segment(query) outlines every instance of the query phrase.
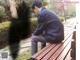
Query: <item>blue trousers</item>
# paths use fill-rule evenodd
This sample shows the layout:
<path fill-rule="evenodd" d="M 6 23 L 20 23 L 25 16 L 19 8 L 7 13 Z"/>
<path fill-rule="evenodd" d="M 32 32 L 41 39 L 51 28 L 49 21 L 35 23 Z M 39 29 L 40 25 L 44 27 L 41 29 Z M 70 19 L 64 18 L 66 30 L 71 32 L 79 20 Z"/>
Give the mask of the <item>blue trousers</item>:
<path fill-rule="evenodd" d="M 41 41 L 41 49 L 45 47 L 46 45 L 46 39 L 42 36 L 32 36 L 31 47 L 32 51 L 32 55 L 33 55 L 37 52 L 38 48 L 37 46 L 39 41 L 40 43 Z"/>

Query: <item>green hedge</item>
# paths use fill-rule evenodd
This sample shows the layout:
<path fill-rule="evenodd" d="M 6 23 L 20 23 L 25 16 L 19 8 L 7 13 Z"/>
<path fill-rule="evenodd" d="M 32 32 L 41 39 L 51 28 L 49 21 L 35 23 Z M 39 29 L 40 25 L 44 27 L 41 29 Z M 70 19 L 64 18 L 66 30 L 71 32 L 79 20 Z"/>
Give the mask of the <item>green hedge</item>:
<path fill-rule="evenodd" d="M 9 21 L 4 22 L 0 23 L 0 32 L 5 30 L 9 28 L 10 27 L 10 23 L 12 22 Z"/>
<path fill-rule="evenodd" d="M 32 32 L 36 29 L 38 23 L 37 22 L 37 18 L 33 17 L 32 16 L 31 20 Z"/>
<path fill-rule="evenodd" d="M 9 29 L 10 25 L 11 22 L 9 21 L 4 22 L 0 23 L 0 32 L 5 30 L 8 29 Z M 31 25 L 32 29 L 31 27 L 32 31 L 32 32 L 36 29 L 37 25 L 37 18 L 33 17 L 31 19 Z M 64 21 L 64 17 L 60 16 L 62 17 L 59 17 L 62 22 Z"/>
<path fill-rule="evenodd" d="M 0 23 L 0 32 L 3 31 L 7 30 L 8 28 L 9 30 L 10 24 L 12 22 L 8 21 L 7 21 Z M 31 28 L 33 32 L 36 28 L 37 26 L 37 18 L 33 17 L 32 19 L 31 17 L 31 24 L 32 28 Z"/>
<path fill-rule="evenodd" d="M 65 19 L 65 17 L 64 16 L 60 16 L 59 18 L 62 23 Z"/>

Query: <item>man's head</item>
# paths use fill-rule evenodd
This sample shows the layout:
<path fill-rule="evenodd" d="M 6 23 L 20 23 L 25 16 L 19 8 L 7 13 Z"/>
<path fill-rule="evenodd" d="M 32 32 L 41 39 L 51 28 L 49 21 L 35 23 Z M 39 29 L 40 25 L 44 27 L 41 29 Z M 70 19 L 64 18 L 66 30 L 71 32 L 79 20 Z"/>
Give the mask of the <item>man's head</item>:
<path fill-rule="evenodd" d="M 32 5 L 32 10 L 37 16 L 39 13 L 39 11 L 42 6 L 42 2 L 40 1 L 34 1 Z"/>

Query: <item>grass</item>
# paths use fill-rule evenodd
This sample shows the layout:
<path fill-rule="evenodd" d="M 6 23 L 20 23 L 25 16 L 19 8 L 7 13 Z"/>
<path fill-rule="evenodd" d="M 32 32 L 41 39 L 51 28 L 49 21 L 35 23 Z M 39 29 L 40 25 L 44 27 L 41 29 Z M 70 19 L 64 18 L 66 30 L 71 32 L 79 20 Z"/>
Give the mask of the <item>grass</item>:
<path fill-rule="evenodd" d="M 31 54 L 31 50 L 30 49 L 26 51 L 25 51 L 16 58 L 16 60 L 28 60 L 29 57 L 30 59 Z"/>
<path fill-rule="evenodd" d="M 26 51 L 25 51 L 16 58 L 16 60 L 28 60 L 31 56 L 31 48 L 30 48 Z M 41 45 L 40 47 L 40 43 L 38 43 L 38 48 L 39 46 L 38 50 L 39 52 Z"/>

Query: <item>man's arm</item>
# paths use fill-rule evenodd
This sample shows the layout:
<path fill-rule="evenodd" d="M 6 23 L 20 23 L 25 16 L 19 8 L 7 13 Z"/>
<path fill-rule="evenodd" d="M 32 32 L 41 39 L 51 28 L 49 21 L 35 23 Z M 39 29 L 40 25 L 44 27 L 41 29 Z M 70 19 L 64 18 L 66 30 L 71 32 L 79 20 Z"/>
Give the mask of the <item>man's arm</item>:
<path fill-rule="evenodd" d="M 42 33 L 46 26 L 44 21 L 44 17 L 42 16 L 40 16 L 38 20 L 38 25 L 36 29 L 33 34 L 34 35 L 38 35 L 42 34 Z"/>
<path fill-rule="evenodd" d="M 43 31 L 45 27 L 44 28 L 44 24 L 38 24 L 38 26 L 34 32 L 33 35 L 38 35 L 42 34 Z"/>

